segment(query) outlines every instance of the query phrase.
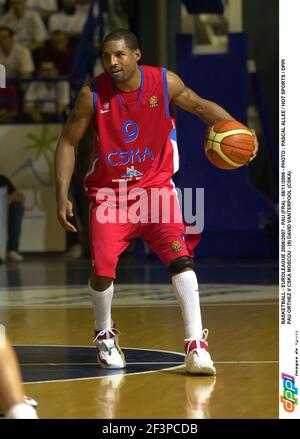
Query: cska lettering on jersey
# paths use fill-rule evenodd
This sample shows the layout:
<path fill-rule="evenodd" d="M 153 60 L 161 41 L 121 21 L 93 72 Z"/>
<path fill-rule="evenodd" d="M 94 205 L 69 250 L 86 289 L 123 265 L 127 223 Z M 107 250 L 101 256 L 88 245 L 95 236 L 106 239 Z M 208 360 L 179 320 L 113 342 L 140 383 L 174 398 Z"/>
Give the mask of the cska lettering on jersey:
<path fill-rule="evenodd" d="M 133 149 L 128 151 L 117 151 L 119 152 L 113 151 L 107 153 L 106 158 L 107 163 L 111 166 L 123 166 L 128 164 L 132 164 L 141 163 L 145 162 L 147 159 L 153 161 L 154 159 L 154 155 L 149 147 L 145 147 L 142 151 L 140 148 Z"/>

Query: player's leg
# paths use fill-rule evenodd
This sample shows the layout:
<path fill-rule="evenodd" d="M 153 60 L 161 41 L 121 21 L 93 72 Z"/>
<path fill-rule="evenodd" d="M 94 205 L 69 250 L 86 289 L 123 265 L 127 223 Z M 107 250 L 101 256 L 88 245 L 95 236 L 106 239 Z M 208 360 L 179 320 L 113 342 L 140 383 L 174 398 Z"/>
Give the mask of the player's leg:
<path fill-rule="evenodd" d="M 112 320 L 111 315 L 111 309 L 114 290 L 114 286 L 113 282 L 116 276 L 116 268 L 119 256 L 126 248 L 129 243 L 122 239 L 122 234 L 126 232 L 126 225 L 115 223 L 100 223 L 97 218 L 97 206 L 92 205 L 90 212 L 90 240 L 92 260 L 92 270 L 89 282 L 89 291 L 93 306 L 95 318 L 95 339 L 97 350 L 97 356 L 100 366 L 106 368 L 122 368 L 126 366 L 124 356 L 118 344 L 118 338 L 119 332 Z"/>
<path fill-rule="evenodd" d="M 174 215 L 168 223 L 151 224 L 143 236 L 150 248 L 157 253 L 160 258 L 170 269 L 172 276 L 172 282 L 173 288 L 181 309 L 184 324 L 185 334 L 186 366 L 187 370 L 192 373 L 205 374 L 215 374 L 215 369 L 207 349 L 207 330 L 203 331 L 202 326 L 198 282 L 197 277 L 194 271 L 194 263 L 186 244 L 183 222 L 178 222 L 178 216 Z"/>
<path fill-rule="evenodd" d="M 208 331 L 203 329 L 202 324 L 198 280 L 194 268 L 194 260 L 189 256 L 183 256 L 177 259 L 174 259 L 169 262 L 169 268 L 171 272 L 173 289 L 181 308 L 185 330 L 185 346 L 186 356 L 185 363 L 187 371 L 191 373 L 212 375 L 216 373 L 215 368 L 211 359 L 208 349 L 207 339 Z"/>
<path fill-rule="evenodd" d="M 197 277 L 194 268 L 194 260 L 189 256 L 182 256 L 182 257 L 171 260 L 169 267 L 172 277 L 172 282 L 173 290 L 180 305 L 182 313 L 185 331 L 185 339 L 200 339 L 202 336 L 202 321 L 200 307 L 199 290 Z"/>
<path fill-rule="evenodd" d="M 7 418 L 14 419 L 37 419 L 38 417 L 35 408 L 31 405 L 24 402 L 24 393 L 21 380 L 21 376 L 15 353 L 7 338 L 3 335 L 1 339 L 0 350 L 0 401 L 1 407 L 4 411 Z"/>
<path fill-rule="evenodd" d="M 111 328 L 111 308 L 114 290 L 113 279 L 114 278 L 110 277 L 96 275 L 92 270 L 89 283 L 89 290 L 93 306 L 95 317 L 95 330 L 99 332 L 106 330 Z"/>

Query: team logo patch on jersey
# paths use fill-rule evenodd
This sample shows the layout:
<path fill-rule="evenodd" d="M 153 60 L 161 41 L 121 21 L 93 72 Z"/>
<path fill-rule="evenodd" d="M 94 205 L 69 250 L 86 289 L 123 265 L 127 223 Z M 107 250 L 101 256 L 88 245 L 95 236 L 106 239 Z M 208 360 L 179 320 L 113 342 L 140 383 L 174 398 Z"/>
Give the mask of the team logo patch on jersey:
<path fill-rule="evenodd" d="M 149 104 L 150 108 L 157 107 L 159 106 L 158 99 L 156 96 L 151 96 L 149 100 Z"/>
<path fill-rule="evenodd" d="M 182 250 L 181 243 L 178 241 L 173 241 L 171 245 L 171 247 L 173 251 L 174 252 L 178 252 Z"/>
<path fill-rule="evenodd" d="M 127 171 L 125 175 L 122 176 L 122 178 L 137 177 L 139 177 L 143 175 L 143 174 L 135 169 L 134 170 L 134 166 L 130 166 L 132 167 L 130 168 L 127 167 Z"/>

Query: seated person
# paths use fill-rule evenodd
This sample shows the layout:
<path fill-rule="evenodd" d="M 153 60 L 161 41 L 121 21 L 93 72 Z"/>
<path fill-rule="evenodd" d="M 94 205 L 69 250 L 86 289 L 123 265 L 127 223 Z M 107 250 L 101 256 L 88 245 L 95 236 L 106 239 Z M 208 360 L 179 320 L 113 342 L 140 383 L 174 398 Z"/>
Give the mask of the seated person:
<path fill-rule="evenodd" d="M 27 47 L 31 51 L 43 46 L 45 42 L 48 38 L 48 34 L 45 26 L 40 16 L 37 12 L 27 10 L 26 5 L 26 0 L 9 0 L 9 11 L 0 17 L 0 24 L 10 27 L 14 32 L 15 41 L 22 45 Z"/>
<path fill-rule="evenodd" d="M 59 76 L 66 76 L 69 74 L 72 64 L 75 52 L 74 47 L 69 46 L 69 42 L 67 34 L 62 31 L 58 30 L 51 33 L 50 45 L 42 50 L 39 55 L 37 59 L 37 65 L 44 61 L 52 61 L 55 65 Z"/>
<path fill-rule="evenodd" d="M 56 13 L 51 14 L 49 18 L 48 25 L 48 29 L 50 33 L 56 30 L 60 30 L 65 32 L 75 44 L 83 31 L 84 26 L 87 19 L 87 12 L 78 10 L 76 0 L 62 0 L 62 7 L 60 11 Z"/>
<path fill-rule="evenodd" d="M 37 12 L 43 19 L 44 20 L 46 20 L 50 13 L 56 12 L 58 9 L 57 0 L 27 0 L 26 4 L 26 8 L 29 10 Z"/>
<path fill-rule="evenodd" d="M 65 113 L 70 101 L 69 90 L 69 84 L 65 81 L 46 81 L 32 82 L 26 92 L 24 99 L 24 113 L 30 118 L 28 119 L 34 122 L 56 122 L 63 121 Z M 38 78 L 57 78 L 57 71 L 53 62 L 46 61 L 41 63 L 38 69 Z"/>
<path fill-rule="evenodd" d="M 31 53 L 27 48 L 22 46 L 14 41 L 13 37 L 14 33 L 9 27 L 4 26 L 0 26 L 0 64 L 4 65 L 6 70 L 6 78 L 13 77 L 27 78 L 31 77 L 34 70 L 34 65 Z"/>
<path fill-rule="evenodd" d="M 20 262 L 23 260 L 23 256 L 18 252 L 20 235 L 21 233 L 21 226 L 24 210 L 23 204 L 24 200 L 24 196 L 21 192 L 17 191 L 13 184 L 8 178 L 3 175 L 0 175 L 0 187 L 6 187 L 8 195 L 8 237 L 7 256 L 8 260 L 16 262 Z"/>

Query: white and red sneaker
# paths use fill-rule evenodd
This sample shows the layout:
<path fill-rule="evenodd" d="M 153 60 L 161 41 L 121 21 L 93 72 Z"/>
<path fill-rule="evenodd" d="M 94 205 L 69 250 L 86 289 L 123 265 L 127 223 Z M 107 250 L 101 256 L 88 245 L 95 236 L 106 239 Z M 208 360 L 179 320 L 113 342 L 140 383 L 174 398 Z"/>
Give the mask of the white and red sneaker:
<path fill-rule="evenodd" d="M 28 396 L 24 396 L 24 403 L 25 403 L 32 407 L 35 411 L 38 405 L 37 401 L 32 398 Z M 4 411 L 0 406 L 0 417 L 5 415 Z M 32 413 L 34 417 L 34 413 L 32 411 Z"/>
<path fill-rule="evenodd" d="M 188 373 L 200 375 L 214 375 L 217 373 L 210 355 L 208 351 L 208 345 L 207 341 L 208 331 L 206 328 L 203 332 L 203 338 L 200 340 L 193 340 L 185 339 L 185 350 L 186 354 L 185 361 L 186 370 Z"/>
<path fill-rule="evenodd" d="M 113 327 L 102 331 L 95 331 L 95 337 L 94 342 L 96 342 L 97 358 L 99 363 L 101 367 L 105 368 L 118 369 L 122 369 L 126 367 L 126 364 L 124 355 L 118 344 L 118 336 L 120 333 L 117 328 Z"/>

